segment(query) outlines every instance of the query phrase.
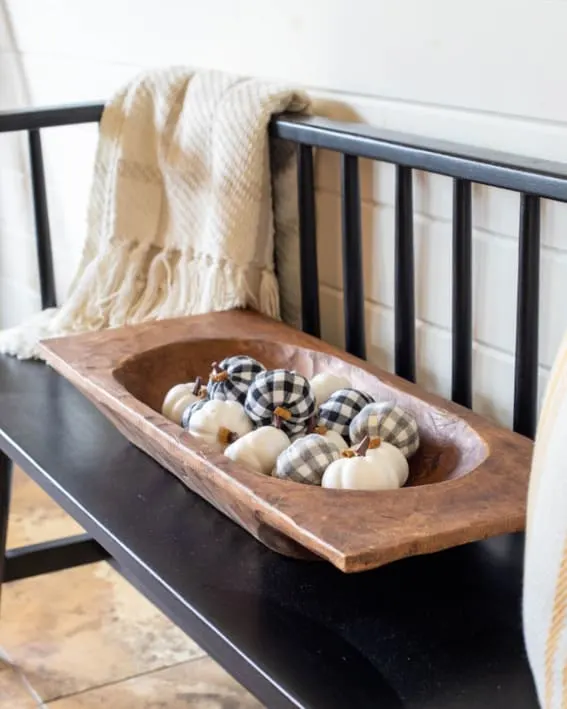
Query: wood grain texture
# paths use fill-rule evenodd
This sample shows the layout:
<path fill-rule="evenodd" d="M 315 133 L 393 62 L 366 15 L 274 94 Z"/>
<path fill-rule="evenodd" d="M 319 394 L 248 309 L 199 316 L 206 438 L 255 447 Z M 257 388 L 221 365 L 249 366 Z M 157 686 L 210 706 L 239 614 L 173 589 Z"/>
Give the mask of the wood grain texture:
<path fill-rule="evenodd" d="M 414 554 L 421 554 L 524 528 L 527 486 L 533 446 L 530 440 L 494 425 L 474 413 L 283 324 L 248 311 L 233 311 L 152 323 L 45 341 L 41 347 L 49 363 L 90 398 L 130 441 L 150 455 L 192 489 L 275 551 L 289 556 L 326 559 L 345 572 L 362 571 Z M 159 413 L 164 394 L 176 383 L 208 375 L 211 362 L 239 352 L 249 354 L 270 367 L 291 367 L 310 377 L 324 370 L 346 375 L 355 387 L 364 389 L 384 400 L 394 400 L 417 416 L 422 442 L 419 452 L 411 459 L 409 485 L 399 490 L 372 492 L 329 490 L 271 478 L 254 473 L 213 451 Z"/>

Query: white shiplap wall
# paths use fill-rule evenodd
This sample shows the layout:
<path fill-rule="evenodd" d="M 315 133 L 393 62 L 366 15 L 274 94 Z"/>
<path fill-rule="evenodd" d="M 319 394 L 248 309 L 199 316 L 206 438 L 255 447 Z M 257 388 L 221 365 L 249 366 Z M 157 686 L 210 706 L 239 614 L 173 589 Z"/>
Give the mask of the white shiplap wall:
<path fill-rule="evenodd" d="M 159 1 L 0 0 L 0 108 L 103 99 L 142 67 L 180 63 L 291 80 L 311 90 L 329 116 L 567 162 L 567 95 L 562 86 L 567 46 L 562 40 L 567 21 L 566 0 L 479 0 L 469 5 L 448 0 L 263 0 Z M 518 195 L 479 187 L 474 190 L 475 408 L 509 425 L 511 420 L 518 213 Z M 415 175 L 418 344 L 419 378 L 427 387 L 446 395 L 450 392 L 450 336 L 451 182 L 439 176 Z M 0 135 L 0 320 L 10 325 L 39 306 L 30 218 L 25 141 Z M 391 368 L 393 345 L 393 171 L 389 166 L 365 164 L 363 168 L 363 216 L 369 357 Z M 66 291 L 80 252 L 96 132 L 91 126 L 51 131 L 45 135 L 46 158 L 50 174 L 50 202 L 60 294 Z M 542 304 L 540 375 L 541 392 L 567 319 L 567 208 L 546 202 L 543 217 Z M 318 208 L 324 337 L 342 343 L 338 178 L 335 157 L 321 154 L 318 160 Z"/>

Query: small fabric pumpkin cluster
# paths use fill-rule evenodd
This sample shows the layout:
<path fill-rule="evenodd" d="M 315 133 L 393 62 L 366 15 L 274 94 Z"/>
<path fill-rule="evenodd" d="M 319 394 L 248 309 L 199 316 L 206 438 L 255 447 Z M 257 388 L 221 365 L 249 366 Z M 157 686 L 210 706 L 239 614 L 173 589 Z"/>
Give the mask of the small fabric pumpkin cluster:
<path fill-rule="evenodd" d="M 291 444 L 291 438 L 305 434 L 316 410 L 315 396 L 307 379 L 297 372 L 283 369 L 268 370 L 258 361 L 248 356 L 240 355 L 226 358 L 219 363 L 213 363 L 207 386 L 203 387 L 200 381 L 177 385 L 166 394 L 162 408 L 162 413 L 211 447 L 261 473 L 270 474 L 280 453 Z"/>
<path fill-rule="evenodd" d="M 213 364 L 207 386 L 203 386 L 201 380 L 175 386 L 165 396 L 161 412 L 211 447 L 256 472 L 286 480 L 329 488 L 371 490 L 392 489 L 406 484 L 409 472 L 408 460 L 419 448 L 419 433 L 415 418 L 393 402 L 378 402 L 366 392 L 352 388 L 347 378 L 329 373 L 321 373 L 309 380 L 297 372 L 284 369 L 267 370 L 259 361 L 241 354 Z"/>

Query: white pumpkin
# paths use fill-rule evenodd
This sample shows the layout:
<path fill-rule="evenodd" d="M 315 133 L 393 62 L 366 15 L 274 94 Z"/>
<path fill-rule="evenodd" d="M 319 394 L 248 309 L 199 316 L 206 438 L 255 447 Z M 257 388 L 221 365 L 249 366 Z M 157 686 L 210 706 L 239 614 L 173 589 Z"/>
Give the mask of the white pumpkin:
<path fill-rule="evenodd" d="M 336 431 L 327 429 L 324 425 L 319 425 L 314 428 L 312 432 L 318 434 L 322 436 L 327 440 L 336 445 L 341 451 L 345 450 L 349 447 L 347 443 L 341 435 Z"/>
<path fill-rule="evenodd" d="M 230 443 L 252 431 L 253 426 L 242 405 L 235 401 L 210 400 L 204 403 L 202 407 L 195 411 L 190 417 L 187 430 L 194 436 L 201 439 L 216 450 L 224 450 Z"/>
<path fill-rule="evenodd" d="M 384 467 L 393 469 L 396 473 L 400 487 L 405 485 L 409 476 L 409 466 L 407 458 L 403 454 L 400 449 L 393 445 L 381 440 L 380 446 L 367 450 L 366 457 L 372 460 L 377 461 Z"/>
<path fill-rule="evenodd" d="M 324 474 L 321 483 L 322 487 L 326 488 L 370 491 L 396 489 L 400 487 L 400 481 L 403 476 L 401 471 L 402 459 L 407 467 L 407 460 L 398 449 L 388 444 L 383 444 L 378 438 L 372 441 L 373 449 L 368 451 L 369 439 L 365 439 L 357 449 L 350 449 L 341 453 L 343 457 L 329 465 Z M 377 453 L 383 445 L 388 446 L 382 454 Z"/>
<path fill-rule="evenodd" d="M 184 383 L 176 385 L 169 390 L 164 398 L 162 406 L 162 415 L 180 425 L 182 415 L 188 406 L 206 396 L 206 390 L 202 385 L 202 379 L 198 377 L 194 382 Z"/>
<path fill-rule="evenodd" d="M 276 463 L 278 457 L 291 443 L 289 437 L 279 428 L 275 426 L 265 426 L 244 435 L 226 448 L 223 455 L 261 474 L 270 475 Z"/>
<path fill-rule="evenodd" d="M 315 397 L 317 407 L 329 399 L 333 393 L 341 389 L 351 388 L 350 381 L 345 377 L 326 372 L 323 372 L 314 376 L 310 381 L 311 387 Z"/>

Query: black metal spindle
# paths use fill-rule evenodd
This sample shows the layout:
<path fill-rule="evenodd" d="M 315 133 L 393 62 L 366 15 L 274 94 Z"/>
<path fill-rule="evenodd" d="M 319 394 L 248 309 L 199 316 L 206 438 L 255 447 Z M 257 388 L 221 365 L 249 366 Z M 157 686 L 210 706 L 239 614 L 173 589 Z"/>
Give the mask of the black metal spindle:
<path fill-rule="evenodd" d="M 454 183 L 453 202 L 453 271 L 452 294 L 452 399 L 456 402 L 470 408 L 472 404 L 472 343 L 473 339 L 472 326 L 472 230 L 471 185 L 469 180 L 456 179 Z"/>
<path fill-rule="evenodd" d="M 412 169 L 397 165 L 396 170 L 395 242 L 395 365 L 396 373 L 408 380 L 415 381 L 415 311 L 414 278 L 413 221 Z"/>
<path fill-rule="evenodd" d="M 362 264 L 361 209 L 358 159 L 352 155 L 342 154 L 341 159 L 342 228 L 343 276 L 345 331 L 346 351 L 363 359 L 366 355 L 365 336 L 363 271 Z"/>
<path fill-rule="evenodd" d="M 0 592 L 5 573 L 6 555 L 6 547 L 8 520 L 11 490 L 12 474 L 12 461 L 4 452 L 0 451 Z"/>
<path fill-rule="evenodd" d="M 317 258 L 315 189 L 314 178 L 313 154 L 310 146 L 300 145 L 298 152 L 298 200 L 300 243 L 300 266 L 302 309 L 302 327 L 305 332 L 320 337 L 320 331 L 319 284 Z"/>
<path fill-rule="evenodd" d="M 536 428 L 537 412 L 538 343 L 539 313 L 540 231 L 540 198 L 530 194 L 523 194 L 521 200 L 517 303 L 514 416 L 514 431 L 530 437 L 534 437 Z"/>
<path fill-rule="evenodd" d="M 48 212 L 48 208 L 41 139 L 39 130 L 31 130 L 28 132 L 29 138 L 30 159 L 36 235 L 36 248 L 37 252 L 42 308 L 52 307 L 56 305 L 55 281 Z"/>

